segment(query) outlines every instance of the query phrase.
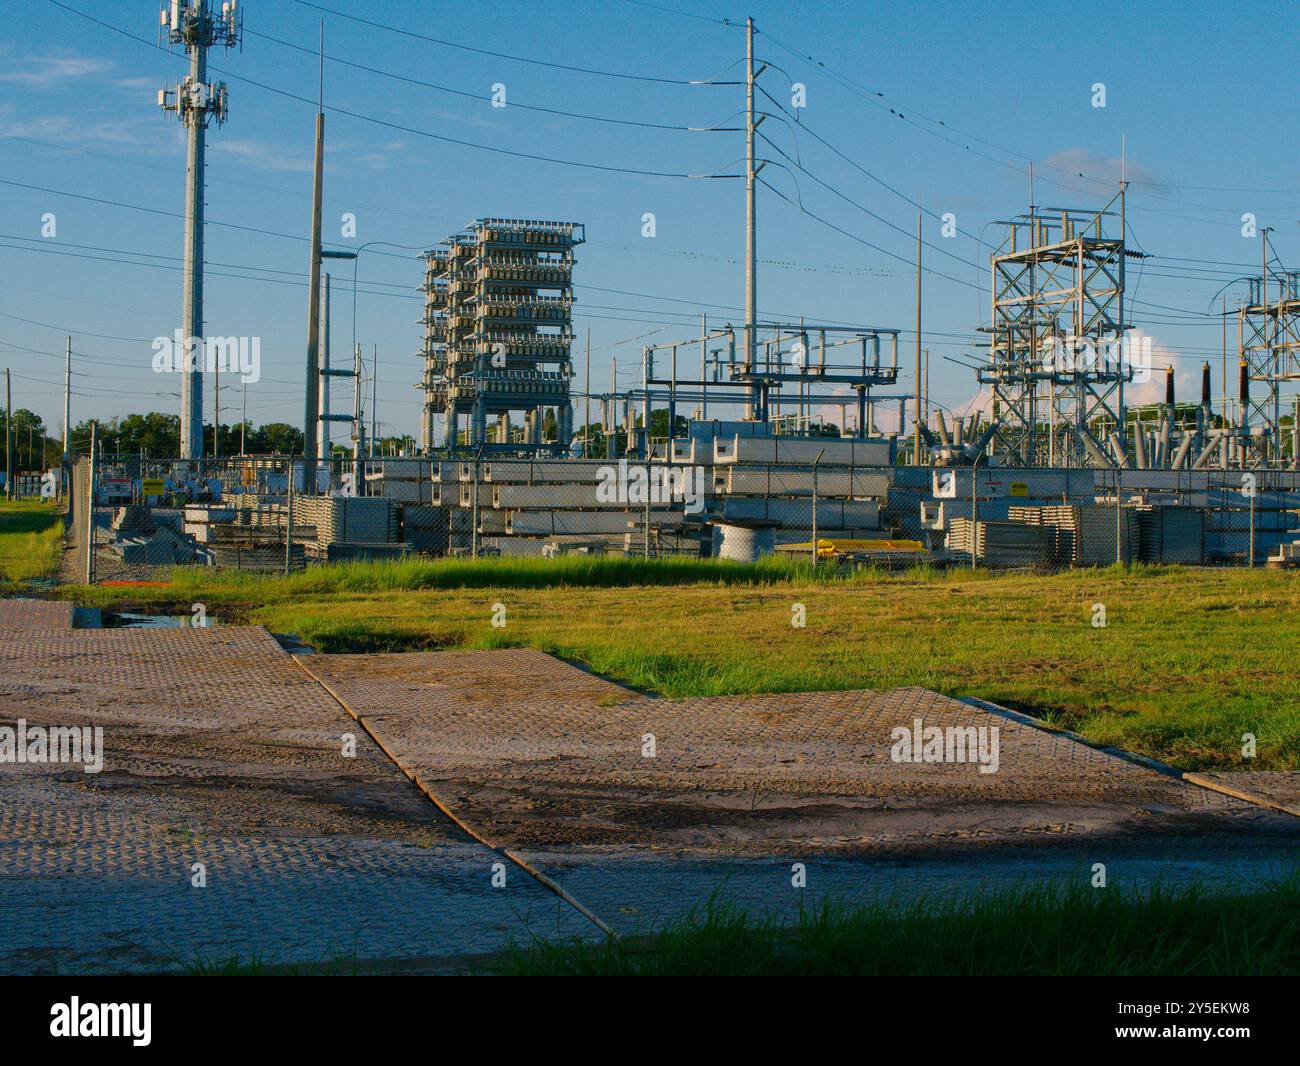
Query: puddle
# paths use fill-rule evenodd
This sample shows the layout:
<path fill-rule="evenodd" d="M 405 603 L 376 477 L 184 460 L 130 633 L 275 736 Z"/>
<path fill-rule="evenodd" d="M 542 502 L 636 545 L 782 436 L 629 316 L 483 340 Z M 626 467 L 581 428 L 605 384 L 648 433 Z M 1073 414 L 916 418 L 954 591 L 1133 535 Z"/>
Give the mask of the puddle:
<path fill-rule="evenodd" d="M 209 615 L 200 618 L 192 614 L 174 615 L 102 611 L 100 623 L 103 628 L 214 628 L 217 624 L 217 620 Z"/>

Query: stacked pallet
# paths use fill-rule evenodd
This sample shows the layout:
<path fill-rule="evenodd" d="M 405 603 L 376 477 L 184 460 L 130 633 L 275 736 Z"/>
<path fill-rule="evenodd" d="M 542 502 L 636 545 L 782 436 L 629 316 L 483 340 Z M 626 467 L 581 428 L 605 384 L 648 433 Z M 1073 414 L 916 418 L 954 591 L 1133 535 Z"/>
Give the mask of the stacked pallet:
<path fill-rule="evenodd" d="M 397 540 L 397 516 L 393 501 L 385 497 L 301 497 L 294 500 L 294 524 L 311 525 L 316 529 L 316 548 L 323 553 L 332 543 L 345 542 L 365 544 L 392 543 Z"/>
<path fill-rule="evenodd" d="M 1012 506 L 1007 513 L 1011 521 L 1053 528 L 1053 553 L 1056 564 L 1079 567 L 1108 566 L 1118 562 L 1129 563 L 1135 558 L 1138 541 L 1137 513 L 1131 508 L 1123 508 L 1117 517 L 1115 506 L 1079 503 L 1043 506 Z M 1119 539 L 1118 552 L 1116 542 L 1117 526 Z"/>
<path fill-rule="evenodd" d="M 976 559 L 988 566 L 1003 567 L 1039 567 L 1049 565 L 1055 551 L 1055 535 L 1049 527 L 1012 521 L 988 521 L 959 518 L 953 521 L 948 538 L 948 548 L 962 557 L 969 558 L 973 552 Z"/>

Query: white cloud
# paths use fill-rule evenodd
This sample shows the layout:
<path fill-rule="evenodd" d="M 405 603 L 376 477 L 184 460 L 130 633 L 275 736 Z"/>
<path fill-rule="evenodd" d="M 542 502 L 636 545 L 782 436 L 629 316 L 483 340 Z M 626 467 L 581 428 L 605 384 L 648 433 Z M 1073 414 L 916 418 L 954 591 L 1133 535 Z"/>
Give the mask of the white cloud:
<path fill-rule="evenodd" d="M 93 58 L 62 55 L 28 56 L 9 63 L 8 68 L 0 73 L 0 82 L 18 83 L 30 86 L 44 86 L 102 75 L 113 68 L 113 63 L 108 60 Z"/>
<path fill-rule="evenodd" d="M 1043 161 L 1046 165 L 1066 171 L 1075 176 L 1117 186 L 1123 174 L 1129 181 L 1138 181 L 1155 185 L 1161 184 L 1156 175 L 1136 164 L 1130 158 L 1126 163 L 1118 156 L 1108 157 L 1081 147 L 1076 147 L 1053 153 Z"/>
<path fill-rule="evenodd" d="M 313 164 L 311 156 L 287 151 L 283 146 L 253 139 L 234 139 L 223 137 L 215 137 L 208 140 L 208 150 L 215 155 L 230 155 L 249 165 L 267 170 L 285 172 L 310 172 Z"/>

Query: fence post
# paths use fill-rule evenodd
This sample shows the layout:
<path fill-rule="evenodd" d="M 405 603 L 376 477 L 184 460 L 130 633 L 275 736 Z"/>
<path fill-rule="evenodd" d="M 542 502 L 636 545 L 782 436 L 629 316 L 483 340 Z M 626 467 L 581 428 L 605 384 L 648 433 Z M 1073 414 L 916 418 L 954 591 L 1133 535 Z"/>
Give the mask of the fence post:
<path fill-rule="evenodd" d="M 824 455 L 825 450 L 823 447 L 819 452 L 812 465 L 812 507 L 811 511 L 812 527 L 811 533 L 812 559 L 814 570 L 818 561 L 818 470 L 819 464 Z M 852 475 L 850 466 L 850 479 Z"/>
<path fill-rule="evenodd" d="M 1257 495 L 1257 491 L 1253 485 L 1249 498 L 1249 534 L 1248 557 L 1248 566 L 1253 569 L 1255 565 L 1255 542 L 1256 538 L 1255 529 L 1255 502 Z"/>
<path fill-rule="evenodd" d="M 291 573 L 293 528 L 294 473 L 294 464 L 291 456 L 287 462 L 288 475 L 287 481 L 286 534 L 286 546 L 284 571 L 286 578 Z"/>
<path fill-rule="evenodd" d="M 1122 475 L 1122 469 L 1117 465 L 1116 470 L 1115 485 L 1116 507 L 1116 565 L 1122 565 L 1122 493 L 1121 489 Z"/>
<path fill-rule="evenodd" d="M 646 466 L 646 494 L 644 514 L 644 535 L 643 558 L 648 560 L 650 556 L 650 519 L 651 483 L 652 472 L 647 449 Z"/>
<path fill-rule="evenodd" d="M 482 448 L 475 457 L 472 464 L 471 491 L 472 495 L 471 508 L 472 527 L 471 532 L 471 557 L 476 560 L 478 556 L 479 495 L 479 457 Z"/>

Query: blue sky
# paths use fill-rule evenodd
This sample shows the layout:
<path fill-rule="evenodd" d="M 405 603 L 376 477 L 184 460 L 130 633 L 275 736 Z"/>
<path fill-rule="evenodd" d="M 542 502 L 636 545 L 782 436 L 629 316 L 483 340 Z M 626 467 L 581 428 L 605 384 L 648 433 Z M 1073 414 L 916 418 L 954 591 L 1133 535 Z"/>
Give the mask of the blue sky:
<path fill-rule="evenodd" d="M 680 83 L 743 76 L 744 31 L 718 21 L 754 16 L 765 89 L 789 107 L 792 80 L 807 85 L 802 129 L 769 120 L 763 130 L 803 171 L 763 144 L 768 182 L 853 238 L 759 189 L 760 308 L 763 316 L 900 327 L 908 355 L 900 389 L 911 390 L 914 201 L 935 214 L 955 213 L 959 236 L 943 239 L 937 218 L 925 220 L 925 275 L 925 327 L 934 399 L 960 409 L 975 393 L 972 372 L 942 357 L 970 358 L 989 315 L 987 248 L 1001 238 L 994 222 L 1025 210 L 1031 159 L 1038 204 L 1098 208 L 1116 191 L 1122 136 L 1127 142 L 1130 242 L 1155 256 L 1129 272 L 1133 323 L 1154 335 L 1158 360 L 1174 359 L 1185 394 L 1204 357 L 1218 358 L 1221 328 L 1208 303 L 1226 282 L 1258 268 L 1260 241 L 1242 237 L 1242 213 L 1254 212 L 1284 264 L 1300 266 L 1299 48 L 1283 21 L 1294 3 L 911 3 L 633 2 L 469 4 L 420 0 L 247 0 L 243 51 L 211 53 L 212 77 L 230 83 L 230 122 L 209 134 L 208 220 L 207 240 L 206 333 L 262 337 L 263 380 L 248 391 L 253 422 L 301 420 L 312 136 L 320 19 L 325 19 L 326 244 L 339 249 L 374 240 L 426 248 L 479 215 L 583 221 L 589 242 L 578 252 L 576 330 L 593 334 L 593 384 L 605 387 L 614 355 L 623 387 L 638 381 L 641 343 L 691 337 L 704 311 L 712 324 L 742 320 L 743 195 L 739 180 L 695 180 L 572 166 L 486 150 L 492 148 L 613 168 L 688 174 L 739 173 L 741 134 L 655 128 L 735 126 L 744 87 Z M 13 368 L 15 400 L 60 427 L 63 335 L 72 331 L 78 365 L 73 420 L 179 406 L 174 379 L 152 373 L 150 339 L 176 330 L 180 318 L 184 143 L 179 122 L 156 107 L 156 91 L 184 74 L 184 53 L 155 50 L 158 4 L 147 0 L 9 0 L 0 43 L 0 364 Z M 379 414 L 387 432 L 418 433 L 421 268 L 400 249 L 375 246 L 361 253 L 356 336 L 379 350 Z M 335 277 L 334 352 L 346 358 L 352 334 L 350 268 Z M 344 18 L 325 9 L 495 53 L 488 56 Z M 339 236 L 344 212 L 357 216 L 356 239 Z M 605 74 L 530 64 L 501 56 L 527 57 Z M 42 215 L 53 212 L 58 236 L 41 238 Z M 490 106 L 495 83 L 505 84 L 507 107 Z M 656 237 L 641 237 L 644 213 L 656 215 Z M 1106 108 L 1091 106 L 1095 82 L 1106 85 Z M 234 389 L 222 396 L 226 413 L 240 402 Z"/>

